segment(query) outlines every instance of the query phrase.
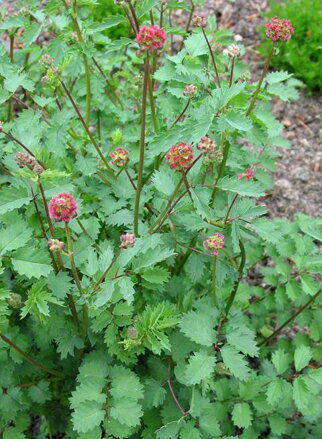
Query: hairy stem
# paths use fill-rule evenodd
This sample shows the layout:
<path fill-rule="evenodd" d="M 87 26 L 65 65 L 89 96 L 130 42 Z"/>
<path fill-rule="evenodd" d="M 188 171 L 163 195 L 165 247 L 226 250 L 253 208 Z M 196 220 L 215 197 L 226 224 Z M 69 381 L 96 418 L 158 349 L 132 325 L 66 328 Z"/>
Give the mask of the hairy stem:
<path fill-rule="evenodd" d="M 224 220 L 224 224 L 226 224 L 228 221 L 231 210 L 238 197 L 238 193 L 237 195 L 236 193 L 228 209 Z"/>
<path fill-rule="evenodd" d="M 280 333 L 282 329 L 286 326 L 292 321 L 300 314 L 313 302 L 314 302 L 317 297 L 321 294 L 322 290 L 322 289 L 320 289 L 302 306 L 293 314 L 281 325 L 269 336 L 259 343 L 258 346 L 261 346 L 265 344 L 279 333 Z"/>
<path fill-rule="evenodd" d="M 135 236 L 139 236 L 138 224 L 139 210 L 141 192 L 143 184 L 144 155 L 145 153 L 145 137 L 146 115 L 146 106 L 148 85 L 149 73 L 149 55 L 147 51 L 144 66 L 144 79 L 142 96 L 141 119 L 140 151 L 138 170 L 137 185 L 135 201 L 134 214 L 134 225 L 133 227 Z"/>
<path fill-rule="evenodd" d="M 10 34 L 9 37 L 9 55 L 10 61 L 13 65 L 14 61 L 14 34 Z M 13 114 L 13 104 L 12 97 L 10 97 L 8 101 L 7 122 L 8 121 L 12 120 Z"/>
<path fill-rule="evenodd" d="M 223 153 L 223 158 L 220 165 L 217 177 L 214 184 L 214 188 L 211 197 L 210 206 L 212 207 L 214 203 L 217 191 L 218 190 L 216 186 L 219 180 L 222 176 L 225 168 L 229 152 L 230 147 L 230 143 L 225 139 L 225 135 L 223 132 L 222 140 L 223 146 L 224 144 Z"/>
<path fill-rule="evenodd" d="M 229 89 L 232 85 L 234 71 L 235 57 L 233 57 L 232 60 L 230 75 L 229 80 Z"/>
<path fill-rule="evenodd" d="M 232 306 L 235 299 L 240 282 L 243 275 L 243 272 L 246 260 L 246 255 L 245 248 L 241 240 L 239 240 L 240 251 L 241 259 L 240 264 L 238 270 L 238 278 L 235 282 L 230 296 L 227 302 L 224 313 L 225 314 L 225 318 L 227 318 L 229 312 Z"/>
<path fill-rule="evenodd" d="M 191 99 L 189 98 L 186 104 L 180 114 L 173 123 L 170 128 L 170 129 L 179 122 L 182 117 L 183 117 L 189 106 L 191 102 Z"/>
<path fill-rule="evenodd" d="M 263 81 L 266 76 L 269 66 L 275 50 L 274 45 L 272 45 L 272 47 L 267 59 L 266 60 L 263 70 L 252 98 L 248 109 L 246 112 L 246 116 L 249 116 L 253 110 L 256 103 L 257 98 L 261 88 Z"/>
<path fill-rule="evenodd" d="M 62 375 L 61 373 L 53 369 L 47 367 L 35 360 L 31 357 L 14 343 L 13 341 L 4 335 L 4 334 L 0 333 L 0 338 L 14 349 L 27 361 L 37 367 L 43 370 L 52 375 L 59 377 L 63 376 Z"/>
<path fill-rule="evenodd" d="M 119 250 L 119 251 L 114 257 L 111 262 L 101 276 L 94 286 L 93 288 L 93 292 L 96 292 L 99 288 L 102 282 L 103 282 L 107 275 L 109 271 L 110 271 L 117 260 L 121 253 L 121 250 Z"/>
<path fill-rule="evenodd" d="M 149 96 L 151 112 L 152 119 L 154 127 L 155 133 L 158 133 L 159 131 L 159 126 L 156 114 L 155 103 L 153 92 L 153 82 L 149 73 L 148 85 L 149 91 Z"/>
<path fill-rule="evenodd" d="M 45 169 L 46 169 L 45 165 L 39 160 L 35 157 L 34 153 L 24 144 L 18 139 L 11 134 L 3 130 L 2 126 L 0 129 L 0 134 L 1 132 L 4 134 L 11 140 L 18 144 L 20 146 L 29 154 L 34 158 L 35 158 L 40 165 Z"/>
<path fill-rule="evenodd" d="M 212 294 L 213 302 L 215 306 L 218 306 L 217 294 L 216 289 L 216 268 L 217 258 L 214 254 L 212 261 Z"/>

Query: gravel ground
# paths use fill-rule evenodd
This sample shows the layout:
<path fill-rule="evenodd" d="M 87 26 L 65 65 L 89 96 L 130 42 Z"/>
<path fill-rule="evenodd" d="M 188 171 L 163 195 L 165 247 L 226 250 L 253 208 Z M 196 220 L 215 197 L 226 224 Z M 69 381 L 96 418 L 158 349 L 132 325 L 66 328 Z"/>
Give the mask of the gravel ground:
<path fill-rule="evenodd" d="M 292 150 L 280 150 L 281 156 L 277 162 L 277 171 L 273 175 L 275 185 L 269 195 L 260 201 L 266 205 L 270 217 L 282 216 L 291 219 L 297 211 L 314 216 L 322 217 L 322 180 L 321 176 L 322 150 L 322 128 L 321 119 L 322 95 L 309 96 L 301 89 L 299 101 L 287 103 L 279 100 L 274 101 L 273 107 L 275 115 L 285 126 L 285 136 L 292 142 Z M 260 37 L 257 29 L 263 22 L 262 13 L 268 9 L 268 0 L 237 0 L 228 4 L 226 0 L 206 0 L 204 7 L 196 12 L 203 12 L 207 15 L 216 14 L 219 27 L 229 28 L 233 30 L 239 40 L 246 48 L 246 54 L 244 59 L 249 65 L 254 78 L 258 77 L 264 62 L 256 52 L 256 47 L 260 42 Z M 14 12 L 15 1 L 11 0 L 0 1 L 0 5 L 8 7 L 8 13 Z M 47 0 L 41 0 L 40 5 L 45 4 Z M 176 17 L 179 23 L 183 18 Z"/>

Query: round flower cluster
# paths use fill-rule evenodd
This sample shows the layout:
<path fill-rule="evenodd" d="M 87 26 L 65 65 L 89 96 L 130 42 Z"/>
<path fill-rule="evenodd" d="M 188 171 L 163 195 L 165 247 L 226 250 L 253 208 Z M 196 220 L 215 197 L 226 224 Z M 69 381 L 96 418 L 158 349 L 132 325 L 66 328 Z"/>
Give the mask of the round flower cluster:
<path fill-rule="evenodd" d="M 162 48 L 164 44 L 166 39 L 166 35 L 164 30 L 154 25 L 149 26 L 142 26 L 139 31 L 136 38 L 137 42 L 143 50 L 147 50 L 152 51 Z"/>
<path fill-rule="evenodd" d="M 168 161 L 171 169 L 176 169 L 177 171 L 181 171 L 186 170 L 190 168 L 193 162 L 194 156 L 194 152 L 191 146 L 184 142 L 180 142 L 179 144 L 171 146 L 169 151 L 165 157 Z"/>
<path fill-rule="evenodd" d="M 290 39 L 294 31 L 294 29 L 290 20 L 284 19 L 280 19 L 276 16 L 275 16 L 271 18 L 271 19 L 266 25 L 266 36 L 270 39 L 274 41 L 285 41 Z"/>
<path fill-rule="evenodd" d="M 222 234 L 217 232 L 213 235 L 207 238 L 203 243 L 204 248 L 210 250 L 212 255 L 218 255 L 218 249 L 222 248 L 224 246 L 224 242 L 225 238 Z"/>
<path fill-rule="evenodd" d="M 203 15 L 199 15 L 195 14 L 192 19 L 192 22 L 193 26 L 198 27 L 200 27 L 205 28 L 207 25 L 207 20 L 205 16 Z"/>
<path fill-rule="evenodd" d="M 235 44 L 232 44 L 228 46 L 229 47 L 223 50 L 223 54 L 227 55 L 233 58 L 238 57 L 240 54 L 240 50 L 239 46 Z"/>
<path fill-rule="evenodd" d="M 49 211 L 50 217 L 55 219 L 59 221 L 69 222 L 77 213 L 77 205 L 75 200 L 73 196 L 67 193 L 61 193 L 56 196 L 52 197 L 52 198 L 49 204 Z"/>
<path fill-rule="evenodd" d="M 24 152 L 17 152 L 15 156 L 15 160 L 19 167 L 22 168 L 27 167 L 32 170 L 35 174 L 40 175 L 44 170 L 44 168 L 37 162 L 36 158 L 29 154 Z"/>
<path fill-rule="evenodd" d="M 206 166 L 215 165 L 221 163 L 223 158 L 223 152 L 220 150 L 215 150 L 217 151 L 212 151 L 203 155 L 203 165 Z"/>
<path fill-rule="evenodd" d="M 245 177 L 248 180 L 252 180 L 254 177 L 254 173 L 253 169 L 249 168 L 248 168 L 244 174 L 242 173 L 238 173 L 237 175 L 237 179 L 240 179 Z"/>
<path fill-rule="evenodd" d="M 197 87 L 192 84 L 184 86 L 183 95 L 189 98 L 191 98 L 195 95 L 197 91 Z"/>
<path fill-rule="evenodd" d="M 207 136 L 203 136 L 197 145 L 197 149 L 205 153 L 209 153 L 213 152 L 216 145 L 216 142 Z"/>
<path fill-rule="evenodd" d="M 135 242 L 135 234 L 131 233 L 125 233 L 127 234 L 123 234 L 120 236 L 121 244 L 121 248 L 125 248 L 133 247 Z"/>
<path fill-rule="evenodd" d="M 65 246 L 64 242 L 60 241 L 57 239 L 50 239 L 49 238 L 48 243 L 49 250 L 54 251 L 58 251 L 63 250 Z"/>
<path fill-rule="evenodd" d="M 129 154 L 128 150 L 118 147 L 114 152 L 110 152 L 109 154 L 112 159 L 111 163 L 119 167 L 122 167 L 128 162 L 129 158 Z"/>

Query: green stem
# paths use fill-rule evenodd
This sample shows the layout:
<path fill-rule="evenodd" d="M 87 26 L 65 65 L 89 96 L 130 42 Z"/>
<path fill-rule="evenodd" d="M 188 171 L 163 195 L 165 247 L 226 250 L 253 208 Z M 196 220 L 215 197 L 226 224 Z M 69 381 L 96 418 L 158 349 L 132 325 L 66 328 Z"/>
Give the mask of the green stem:
<path fill-rule="evenodd" d="M 181 113 L 180 114 L 173 123 L 170 128 L 170 129 L 180 121 L 180 120 L 183 116 L 187 110 L 191 102 L 191 99 L 189 98 Z"/>
<path fill-rule="evenodd" d="M 141 119 L 140 151 L 138 170 L 137 185 L 135 201 L 134 214 L 134 225 L 133 229 L 136 236 L 139 236 L 138 224 L 139 210 L 141 192 L 143 184 L 144 155 L 145 153 L 145 137 L 146 115 L 146 106 L 148 85 L 149 73 L 149 55 L 147 51 L 144 66 L 144 79 L 142 96 Z"/>
<path fill-rule="evenodd" d="M 218 306 L 218 303 L 216 289 L 216 268 L 217 258 L 214 254 L 212 261 L 212 294 L 213 302 L 215 306 Z"/>
<path fill-rule="evenodd" d="M 35 360 L 31 357 L 14 343 L 13 341 L 4 335 L 4 334 L 0 333 L 0 338 L 14 349 L 28 362 L 52 375 L 59 377 L 63 376 L 62 375 L 61 373 L 53 369 L 47 367 Z"/>
<path fill-rule="evenodd" d="M 150 74 L 149 75 L 149 97 L 151 110 L 151 114 L 153 122 L 155 132 L 158 133 L 159 131 L 159 126 L 156 114 L 155 103 L 153 92 L 153 82 L 152 82 Z"/>
<path fill-rule="evenodd" d="M 265 344 L 271 339 L 281 332 L 281 330 L 297 317 L 300 314 L 321 294 L 322 290 L 321 288 L 317 293 L 316 293 L 302 306 L 293 314 L 269 336 L 259 343 L 258 346 L 261 346 Z"/>
<path fill-rule="evenodd" d="M 71 234 L 70 229 L 67 222 L 65 222 L 65 230 L 69 255 L 71 266 L 73 277 L 75 281 L 78 290 L 81 296 L 84 294 L 78 274 L 77 269 L 75 263 L 73 251 L 73 242 Z M 82 333 L 83 337 L 86 337 L 88 325 L 88 308 L 86 304 L 83 304 L 83 329 Z"/>
<path fill-rule="evenodd" d="M 238 197 L 238 193 L 237 195 L 236 193 L 229 207 L 224 220 L 224 224 L 226 224 L 228 221 L 231 210 Z"/>
<path fill-rule="evenodd" d="M 233 76 L 234 71 L 235 57 L 233 57 L 232 60 L 230 75 L 229 80 L 229 89 L 232 86 Z"/>
<path fill-rule="evenodd" d="M 261 86 L 266 75 L 272 58 L 275 50 L 274 45 L 272 45 L 272 47 L 264 66 L 262 73 L 254 93 L 248 109 L 246 112 L 246 116 L 249 116 L 253 110 L 259 93 L 261 88 Z"/>
<path fill-rule="evenodd" d="M 10 34 L 9 39 L 9 53 L 10 61 L 13 65 L 14 61 L 14 34 Z M 13 111 L 13 104 L 12 97 L 10 97 L 8 101 L 8 105 L 7 120 L 8 121 L 12 120 L 13 114 L 12 115 Z"/>
<path fill-rule="evenodd" d="M 219 88 L 221 87 L 220 80 L 218 72 L 217 65 L 215 59 L 214 54 L 207 36 L 204 30 L 204 28 L 202 28 L 202 31 L 205 39 L 208 46 L 209 51 L 210 53 L 211 59 L 215 72 L 217 83 Z"/>
<path fill-rule="evenodd" d="M 106 276 L 111 269 L 118 258 L 120 256 L 121 250 L 119 250 L 119 251 L 114 257 L 111 262 L 101 276 L 94 286 L 93 289 L 94 294 L 99 288 L 99 287 L 106 277 Z"/>
<path fill-rule="evenodd" d="M 235 299 L 240 282 L 243 275 L 243 272 L 246 261 L 246 255 L 245 248 L 241 240 L 239 240 L 240 251 L 241 259 L 240 264 L 238 270 L 238 278 L 235 282 L 233 286 L 233 289 L 229 298 L 226 305 L 224 313 L 225 315 L 225 319 L 226 319 Z"/>
<path fill-rule="evenodd" d="M 40 165 L 45 169 L 46 169 L 46 166 L 38 159 L 37 159 L 32 151 L 18 139 L 11 134 L 3 130 L 2 126 L 0 129 L 0 133 L 1 133 L 5 134 L 8 138 L 16 143 L 20 146 L 29 154 L 34 158 L 35 158 Z"/>

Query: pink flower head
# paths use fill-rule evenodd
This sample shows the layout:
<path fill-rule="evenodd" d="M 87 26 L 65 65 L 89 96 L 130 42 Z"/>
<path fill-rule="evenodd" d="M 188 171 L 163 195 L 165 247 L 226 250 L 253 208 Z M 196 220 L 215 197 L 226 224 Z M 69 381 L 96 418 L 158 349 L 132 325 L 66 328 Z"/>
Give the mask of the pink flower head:
<path fill-rule="evenodd" d="M 133 247 L 133 246 L 135 242 L 135 234 L 131 233 L 125 233 L 127 234 L 123 234 L 120 236 L 121 244 L 121 248 L 125 248 Z"/>
<path fill-rule="evenodd" d="M 253 180 L 254 176 L 254 172 L 252 168 L 248 168 L 244 174 L 243 173 L 239 173 L 236 175 L 237 179 L 240 179 L 245 177 L 248 180 Z"/>
<path fill-rule="evenodd" d="M 61 221 L 68 222 L 77 214 L 77 205 L 75 200 L 73 196 L 67 193 L 61 193 L 56 196 L 52 197 L 52 198 L 49 204 L 49 213 L 51 218 L 55 218 L 57 221 Z"/>
<path fill-rule="evenodd" d="M 57 239 L 49 239 L 48 242 L 48 246 L 51 251 L 58 251 L 63 250 L 65 245 L 64 242 L 60 241 Z"/>
<path fill-rule="evenodd" d="M 179 144 L 171 146 L 169 151 L 165 157 L 168 161 L 171 169 L 175 169 L 179 171 L 186 170 L 190 168 L 192 164 L 194 157 L 194 152 L 191 146 L 184 142 L 180 142 Z"/>
<path fill-rule="evenodd" d="M 109 154 L 112 159 L 112 164 L 113 164 L 119 167 L 122 167 L 128 162 L 129 158 L 129 154 L 128 150 L 118 147 L 114 152 L 110 152 Z"/>
<path fill-rule="evenodd" d="M 166 39 L 166 35 L 164 30 L 154 25 L 149 26 L 142 26 L 139 31 L 136 38 L 138 44 L 140 45 L 141 49 L 152 51 L 162 48 L 164 44 Z"/>
<path fill-rule="evenodd" d="M 266 25 L 266 36 L 270 39 L 274 41 L 285 41 L 290 39 L 294 31 L 294 29 L 290 20 L 284 19 L 280 19 L 276 16 L 275 16 L 271 18 L 271 19 Z"/>
<path fill-rule="evenodd" d="M 207 136 L 203 136 L 197 145 L 197 149 L 205 153 L 209 153 L 213 152 L 215 148 L 216 142 Z"/>
<path fill-rule="evenodd" d="M 218 249 L 222 248 L 224 246 L 224 242 L 225 238 L 222 234 L 217 232 L 218 233 L 216 233 L 208 238 L 203 243 L 204 248 L 211 250 L 211 254 L 213 255 L 217 255 L 218 253 Z"/>

